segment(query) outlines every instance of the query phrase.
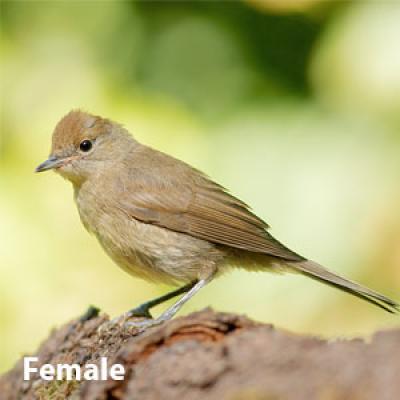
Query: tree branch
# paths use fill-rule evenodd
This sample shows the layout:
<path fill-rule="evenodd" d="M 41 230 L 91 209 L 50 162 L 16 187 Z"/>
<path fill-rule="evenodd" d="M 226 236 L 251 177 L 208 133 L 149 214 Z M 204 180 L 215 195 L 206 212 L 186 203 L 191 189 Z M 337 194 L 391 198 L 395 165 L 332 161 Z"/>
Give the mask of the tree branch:
<path fill-rule="evenodd" d="M 52 332 L 34 355 L 38 356 L 40 363 L 98 363 L 101 356 L 108 356 L 109 364 L 120 363 L 125 366 L 126 373 L 124 381 L 43 381 L 36 375 L 32 381 L 23 381 L 23 364 L 21 359 L 13 369 L 0 379 L 0 391 L 2 399 L 85 399 L 195 400 L 199 399 L 216 400 L 287 400 L 329 400 L 348 399 L 355 400 L 400 400 L 400 328 L 375 334 L 369 342 L 360 339 L 327 341 L 312 337 L 293 334 L 277 329 L 272 326 L 254 322 L 244 317 L 233 314 L 217 313 L 207 310 L 176 319 L 137 335 L 115 328 L 105 332 L 98 332 L 98 327 L 107 320 L 107 316 L 100 316 L 93 310 L 82 318 L 75 320 Z"/>

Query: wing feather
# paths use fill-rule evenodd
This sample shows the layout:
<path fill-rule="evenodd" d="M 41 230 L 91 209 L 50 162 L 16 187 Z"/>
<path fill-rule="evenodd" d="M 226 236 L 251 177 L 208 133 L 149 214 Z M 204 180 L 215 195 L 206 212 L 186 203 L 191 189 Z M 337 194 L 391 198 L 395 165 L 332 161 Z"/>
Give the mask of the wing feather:
<path fill-rule="evenodd" d="M 277 257 L 290 261 L 300 261 L 304 259 L 286 247 L 271 236 L 267 230 L 269 226 L 261 219 L 254 214 L 246 204 L 232 195 L 220 185 L 212 181 L 200 172 L 177 160 L 173 164 L 168 156 L 157 152 L 159 160 L 155 164 L 153 153 L 151 165 L 145 168 L 131 170 L 129 176 L 120 177 L 120 185 L 124 187 L 124 195 L 118 199 L 119 208 L 134 218 L 143 222 L 160 226 L 218 244 L 251 252 L 260 253 Z M 162 166 L 157 169 L 154 165 Z"/>

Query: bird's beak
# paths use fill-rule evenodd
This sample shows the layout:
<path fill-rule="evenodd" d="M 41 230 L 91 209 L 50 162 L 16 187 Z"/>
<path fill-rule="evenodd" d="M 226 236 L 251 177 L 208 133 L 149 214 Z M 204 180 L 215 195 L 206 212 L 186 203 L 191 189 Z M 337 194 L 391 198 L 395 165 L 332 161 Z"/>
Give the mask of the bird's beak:
<path fill-rule="evenodd" d="M 59 167 L 60 166 L 64 163 L 65 160 L 62 158 L 58 158 L 54 156 L 50 156 L 49 158 L 38 166 L 36 167 L 35 172 L 41 172 L 55 168 Z"/>

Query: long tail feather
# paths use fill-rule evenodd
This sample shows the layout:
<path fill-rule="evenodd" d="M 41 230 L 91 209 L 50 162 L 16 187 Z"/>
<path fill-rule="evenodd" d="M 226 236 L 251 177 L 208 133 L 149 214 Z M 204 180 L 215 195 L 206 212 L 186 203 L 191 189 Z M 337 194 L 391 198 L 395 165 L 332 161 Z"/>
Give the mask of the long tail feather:
<path fill-rule="evenodd" d="M 368 288 L 346 279 L 329 271 L 320 265 L 312 261 L 306 260 L 308 261 L 294 262 L 289 264 L 291 268 L 307 276 L 342 290 L 369 302 L 391 313 L 395 313 L 400 312 L 400 304 L 383 295 L 380 294 Z"/>

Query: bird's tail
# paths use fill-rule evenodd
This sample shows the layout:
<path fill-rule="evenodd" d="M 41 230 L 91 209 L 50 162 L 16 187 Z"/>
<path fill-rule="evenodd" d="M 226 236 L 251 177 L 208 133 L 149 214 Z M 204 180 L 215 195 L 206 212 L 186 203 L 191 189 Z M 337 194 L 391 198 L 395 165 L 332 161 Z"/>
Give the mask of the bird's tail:
<path fill-rule="evenodd" d="M 289 267 L 307 276 L 342 290 L 367 301 L 391 313 L 400 312 L 400 304 L 383 295 L 380 294 L 368 288 L 346 279 L 326 269 L 320 265 L 312 261 L 307 260 L 305 261 L 289 263 Z"/>

